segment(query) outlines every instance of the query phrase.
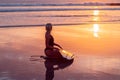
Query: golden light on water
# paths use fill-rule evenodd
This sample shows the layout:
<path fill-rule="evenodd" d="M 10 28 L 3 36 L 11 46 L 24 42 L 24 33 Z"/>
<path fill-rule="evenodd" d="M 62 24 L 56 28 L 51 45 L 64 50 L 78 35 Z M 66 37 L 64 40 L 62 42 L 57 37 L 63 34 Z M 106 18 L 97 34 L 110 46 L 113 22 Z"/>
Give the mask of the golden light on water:
<path fill-rule="evenodd" d="M 94 37 L 99 37 L 98 33 L 99 31 L 99 24 L 93 24 L 93 31 Z"/>
<path fill-rule="evenodd" d="M 93 24 L 93 30 L 94 32 L 98 32 L 99 30 L 99 25 L 97 24 Z"/>
<path fill-rule="evenodd" d="M 93 17 L 93 21 L 98 21 L 99 19 L 99 17 Z"/>
<path fill-rule="evenodd" d="M 99 37 L 98 33 L 99 31 L 99 24 L 95 23 L 93 25 L 93 33 L 94 37 Z M 100 14 L 99 10 L 93 10 L 93 21 L 97 21 L 95 22 L 99 21 L 99 12 Z M 96 9 L 98 7 L 93 7 Z"/>
<path fill-rule="evenodd" d="M 94 17 L 95 16 L 99 15 L 99 10 L 94 10 L 93 13 Z"/>
<path fill-rule="evenodd" d="M 95 38 L 99 37 L 98 34 L 99 33 L 94 33 L 94 37 L 97 37 Z"/>
<path fill-rule="evenodd" d="M 93 15 L 93 21 L 99 21 L 99 20 L 100 16 L 99 18 L 100 12 L 100 11 L 96 9 L 99 8 L 95 6 L 94 8 L 95 10 L 94 9 L 92 13 Z"/>

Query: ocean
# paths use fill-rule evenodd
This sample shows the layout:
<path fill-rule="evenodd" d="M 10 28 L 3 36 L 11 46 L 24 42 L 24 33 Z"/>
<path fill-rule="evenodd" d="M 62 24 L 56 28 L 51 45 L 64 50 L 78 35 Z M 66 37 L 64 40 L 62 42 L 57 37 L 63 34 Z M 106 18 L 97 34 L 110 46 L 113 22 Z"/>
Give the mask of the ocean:
<path fill-rule="evenodd" d="M 24 26 L 22 27 L 29 26 L 34 26 L 32 27 L 38 26 L 42 26 L 46 24 L 47 23 L 52 23 L 54 25 L 58 25 L 56 26 L 63 25 L 74 25 L 93 24 L 97 23 L 99 24 L 104 23 L 102 24 L 110 23 L 108 24 L 115 23 L 113 24 L 120 23 L 120 6 L 113 6 L 101 4 L 97 5 L 79 4 L 21 4 L 15 3 L 13 4 L 0 4 L 0 27 L 19 27 Z"/>
<path fill-rule="evenodd" d="M 62 80 L 60 79 L 67 80 L 120 80 L 120 6 L 113 6 L 102 4 L 90 4 L 35 4 L 16 3 L 12 4 L 4 4 L 0 3 L 0 80 L 43 80 L 51 76 L 52 80 Z M 39 56 L 41 55 L 45 55 L 44 51 L 45 47 L 45 29 L 44 27 L 46 23 L 52 23 L 53 27 L 52 34 L 55 39 L 55 42 L 59 44 L 66 50 L 74 54 L 75 56 L 74 60 L 71 64 L 65 62 L 59 64 L 56 60 L 52 62 L 48 60 L 41 59 Z M 39 57 L 30 57 L 35 55 Z"/>

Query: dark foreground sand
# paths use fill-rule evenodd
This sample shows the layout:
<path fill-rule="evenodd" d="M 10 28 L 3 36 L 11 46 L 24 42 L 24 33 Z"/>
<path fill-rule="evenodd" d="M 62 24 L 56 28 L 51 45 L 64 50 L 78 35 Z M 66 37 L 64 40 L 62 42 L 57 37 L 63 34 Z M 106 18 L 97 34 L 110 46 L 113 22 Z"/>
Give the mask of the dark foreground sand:
<path fill-rule="evenodd" d="M 44 55 L 44 47 L 45 49 L 44 40 L 44 36 L 45 32 L 44 27 L 40 27 L 14 28 L 0 28 L 0 80 L 45 80 L 45 78 L 51 76 L 48 80 L 50 80 L 50 78 L 53 78 L 53 80 L 120 80 L 120 57 L 119 53 L 120 53 L 119 47 L 120 43 L 120 34 L 119 29 L 115 29 L 111 32 L 108 28 L 105 32 L 104 30 L 98 33 L 94 33 L 90 27 L 80 26 L 82 27 L 76 26 L 77 27 L 72 26 L 70 27 L 54 27 L 53 32 L 54 38 L 55 36 L 55 41 L 62 45 L 64 49 L 69 51 L 75 54 L 75 58 L 73 62 L 70 62 L 58 63 L 55 61 L 49 61 L 42 59 L 38 57 L 32 58 L 29 56 L 36 55 Z"/>

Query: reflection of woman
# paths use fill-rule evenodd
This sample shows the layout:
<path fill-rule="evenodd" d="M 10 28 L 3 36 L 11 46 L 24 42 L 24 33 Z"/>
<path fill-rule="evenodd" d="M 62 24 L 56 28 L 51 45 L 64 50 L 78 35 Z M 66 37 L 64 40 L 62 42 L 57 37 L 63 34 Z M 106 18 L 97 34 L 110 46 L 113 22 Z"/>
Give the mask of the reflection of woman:
<path fill-rule="evenodd" d="M 45 80 L 53 80 L 54 76 L 55 76 L 54 71 L 56 70 L 63 69 L 69 66 L 73 63 L 73 60 L 67 60 L 65 59 L 61 60 L 51 59 L 53 60 L 47 59 L 46 60 L 44 63 L 45 63 L 46 72 L 45 76 Z M 55 66 L 56 64 L 56 68 Z"/>
<path fill-rule="evenodd" d="M 46 23 L 46 28 L 45 41 L 46 46 L 45 51 L 46 56 L 56 58 L 61 58 L 62 57 L 59 51 L 59 48 L 61 49 L 63 48 L 59 45 L 55 43 L 54 44 L 54 39 L 52 35 L 51 34 L 52 29 L 52 25 L 53 24 L 49 23 L 47 25 Z M 58 48 L 54 47 L 57 46 Z"/>
<path fill-rule="evenodd" d="M 54 76 L 54 71 L 60 69 L 58 68 L 54 68 L 54 62 L 49 60 L 46 60 L 45 62 L 46 72 L 46 76 L 45 74 L 46 78 L 45 80 L 53 80 Z"/>

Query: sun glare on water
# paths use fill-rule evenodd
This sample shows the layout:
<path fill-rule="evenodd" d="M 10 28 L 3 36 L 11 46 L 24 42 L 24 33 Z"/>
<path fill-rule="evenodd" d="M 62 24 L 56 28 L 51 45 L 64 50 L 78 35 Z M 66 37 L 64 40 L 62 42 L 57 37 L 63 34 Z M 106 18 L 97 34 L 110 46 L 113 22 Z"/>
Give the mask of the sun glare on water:
<path fill-rule="evenodd" d="M 98 37 L 100 36 L 98 34 L 99 30 L 99 24 L 95 23 L 93 25 L 93 36 L 97 38 Z M 93 10 L 93 21 L 98 22 L 99 20 L 99 12 L 100 14 L 99 10 Z M 93 7 L 96 9 L 97 9 L 97 7 Z"/>
<path fill-rule="evenodd" d="M 99 30 L 99 25 L 97 24 L 93 24 L 93 30 L 96 34 Z"/>
<path fill-rule="evenodd" d="M 99 10 L 94 10 L 93 15 L 95 16 L 99 15 Z"/>
<path fill-rule="evenodd" d="M 94 37 L 100 37 L 98 35 L 99 29 L 99 25 L 97 24 L 93 24 L 93 27 Z"/>
<path fill-rule="evenodd" d="M 100 11 L 98 10 L 93 10 L 93 21 L 99 21 L 99 17 Z M 95 6 L 95 8 L 96 8 L 96 7 Z"/>

